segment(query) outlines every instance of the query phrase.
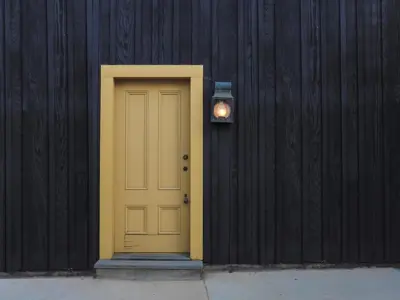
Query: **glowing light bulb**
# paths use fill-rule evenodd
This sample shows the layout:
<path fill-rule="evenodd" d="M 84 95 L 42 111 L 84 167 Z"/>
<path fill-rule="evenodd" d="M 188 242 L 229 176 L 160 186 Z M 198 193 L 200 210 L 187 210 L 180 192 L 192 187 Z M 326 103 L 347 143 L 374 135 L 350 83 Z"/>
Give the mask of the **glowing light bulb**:
<path fill-rule="evenodd" d="M 227 113 L 227 111 L 225 107 L 223 106 L 219 106 L 218 109 L 218 116 L 223 117 L 225 117 Z"/>
<path fill-rule="evenodd" d="M 214 108 L 214 116 L 218 118 L 225 118 L 229 117 L 230 111 L 230 110 L 229 106 L 225 103 L 221 101 L 222 102 L 217 103 Z"/>

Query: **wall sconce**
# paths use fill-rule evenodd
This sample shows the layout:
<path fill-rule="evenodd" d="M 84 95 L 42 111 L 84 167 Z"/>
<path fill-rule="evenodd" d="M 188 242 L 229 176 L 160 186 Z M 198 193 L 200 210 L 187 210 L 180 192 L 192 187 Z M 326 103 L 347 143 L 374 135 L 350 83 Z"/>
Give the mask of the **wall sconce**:
<path fill-rule="evenodd" d="M 234 123 L 234 99 L 231 93 L 232 82 L 215 82 L 215 89 L 213 97 L 212 95 L 211 108 L 211 123 Z"/>

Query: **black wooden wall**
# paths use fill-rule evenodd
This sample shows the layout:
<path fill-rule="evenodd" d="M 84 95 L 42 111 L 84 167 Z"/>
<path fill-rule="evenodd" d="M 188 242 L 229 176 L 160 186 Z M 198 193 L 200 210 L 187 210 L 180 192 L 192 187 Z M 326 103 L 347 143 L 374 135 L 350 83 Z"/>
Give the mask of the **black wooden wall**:
<path fill-rule="evenodd" d="M 99 91 L 99 64 L 204 64 L 204 261 L 215 264 L 257 264 L 327 262 L 332 263 L 391 263 L 400 262 L 400 139 L 400 2 L 395 0 L 95 0 L 0 0 L 0 271 L 90 269 L 98 257 Z M 232 81 L 237 102 L 236 123 L 227 126 L 209 124 L 209 102 L 214 81 Z"/>

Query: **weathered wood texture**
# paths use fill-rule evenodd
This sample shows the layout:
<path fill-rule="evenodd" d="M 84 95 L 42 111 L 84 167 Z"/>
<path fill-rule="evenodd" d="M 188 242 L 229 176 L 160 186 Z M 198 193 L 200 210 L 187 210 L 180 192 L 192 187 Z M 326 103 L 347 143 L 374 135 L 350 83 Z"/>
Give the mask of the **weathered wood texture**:
<path fill-rule="evenodd" d="M 50 0 L 44 1 L 0 0 L 0 272 L 78 269 L 90 269 L 98 258 L 99 148 L 99 69 L 101 64 L 203 64 L 204 73 L 204 261 L 213 264 L 325 263 L 392 263 L 400 261 L 400 236 L 396 233 L 400 225 L 400 144 L 398 136 L 400 129 L 400 3 L 395 0 L 140 0 Z M 232 81 L 236 104 L 236 123 L 229 125 L 209 124 L 210 102 L 214 81 Z"/>

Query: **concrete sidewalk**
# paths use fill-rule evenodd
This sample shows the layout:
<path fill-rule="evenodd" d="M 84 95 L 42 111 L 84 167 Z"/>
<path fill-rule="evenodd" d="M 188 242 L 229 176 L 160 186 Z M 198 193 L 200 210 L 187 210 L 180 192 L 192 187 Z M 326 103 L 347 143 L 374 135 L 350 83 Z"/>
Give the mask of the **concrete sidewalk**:
<path fill-rule="evenodd" d="M 255 299 L 270 300 L 357 300 L 396 300 L 400 299 L 400 271 L 388 268 L 384 269 L 325 270 L 292 270 L 255 272 L 237 272 L 233 273 L 217 272 L 206 273 L 204 281 L 156 282 L 148 282 L 100 280 L 87 277 L 83 278 L 36 278 L 14 279 L 0 279 L 0 300 L 7 300 L 104 300 L 146 299 L 201 300 L 209 299 L 222 300 L 251 300 Z"/>
<path fill-rule="evenodd" d="M 324 270 L 292 270 L 252 273 L 210 274 L 205 280 L 210 299 L 249 300 L 261 299 L 266 300 L 351 300 L 400 300 L 400 270 L 389 269 L 384 269 Z"/>

